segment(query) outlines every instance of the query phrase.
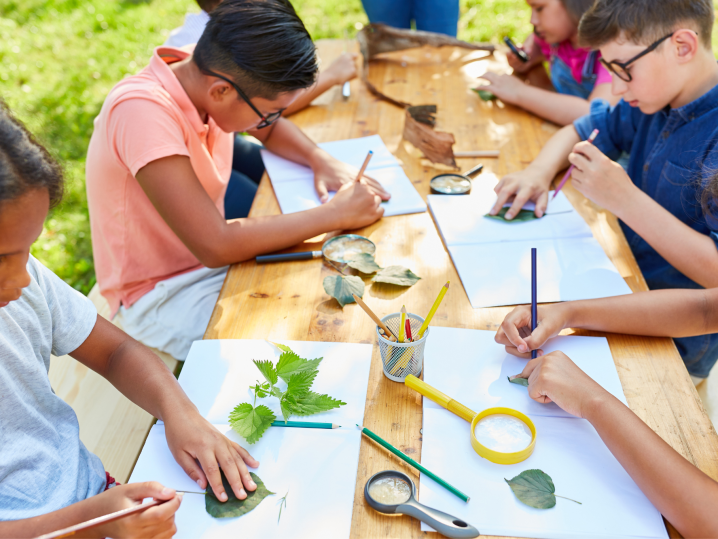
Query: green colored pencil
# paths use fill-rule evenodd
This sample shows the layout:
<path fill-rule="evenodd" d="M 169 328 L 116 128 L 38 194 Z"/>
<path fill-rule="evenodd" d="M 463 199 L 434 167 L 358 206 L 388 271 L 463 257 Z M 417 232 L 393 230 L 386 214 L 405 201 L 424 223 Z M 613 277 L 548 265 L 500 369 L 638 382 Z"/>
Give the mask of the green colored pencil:
<path fill-rule="evenodd" d="M 461 499 L 465 502 L 469 502 L 470 498 L 466 495 L 445 481 L 434 474 L 417 462 L 368 429 L 357 425 L 357 427 L 361 429 L 361 432 L 375 441 L 415 468 L 422 472 Z"/>
<path fill-rule="evenodd" d="M 288 421 L 286 422 L 279 420 L 272 422 L 271 426 L 276 427 L 285 427 L 308 428 L 329 429 L 333 429 L 340 428 L 340 426 L 332 423 L 310 422 Z"/>

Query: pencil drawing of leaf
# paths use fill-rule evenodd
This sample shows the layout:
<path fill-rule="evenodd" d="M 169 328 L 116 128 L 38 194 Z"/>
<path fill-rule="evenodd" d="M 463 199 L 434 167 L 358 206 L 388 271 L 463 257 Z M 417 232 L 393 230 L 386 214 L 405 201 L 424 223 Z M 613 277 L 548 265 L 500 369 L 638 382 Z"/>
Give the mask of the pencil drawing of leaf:
<path fill-rule="evenodd" d="M 379 271 L 372 280 L 376 282 L 393 284 L 401 286 L 412 286 L 422 278 L 415 274 L 409 269 L 402 266 L 390 266 Z"/>
<path fill-rule="evenodd" d="M 251 477 L 258 487 L 253 491 L 247 491 L 247 497 L 243 500 L 237 499 L 224 473 L 220 469 L 223 486 L 228 496 L 228 500 L 224 502 L 219 501 L 215 495 L 210 485 L 208 485 L 205 495 L 205 505 L 207 513 L 216 518 L 240 517 L 256 508 L 266 497 L 275 493 L 268 490 L 261 479 L 255 473 L 250 472 Z"/>
<path fill-rule="evenodd" d="M 242 403 L 235 407 L 229 416 L 229 424 L 236 432 L 246 439 L 250 445 L 258 441 L 271 424 L 276 418 L 273 412 L 266 406 L 262 405 L 254 407 L 249 403 Z"/>
<path fill-rule="evenodd" d="M 507 377 L 509 382 L 515 384 L 520 385 L 526 387 L 528 387 L 529 383 L 527 378 L 521 378 L 517 376 L 513 378 L 509 377 Z"/>
<path fill-rule="evenodd" d="M 484 101 L 488 101 L 496 99 L 496 95 L 491 92 L 486 90 L 476 88 L 471 89 L 478 94 L 480 98 Z"/>
<path fill-rule="evenodd" d="M 555 486 L 550 476 L 539 469 L 525 470 L 510 480 L 505 480 L 519 500 L 523 503 L 529 506 L 540 509 L 548 509 L 556 506 L 556 497 L 561 497 L 581 505 L 581 503 L 562 496 L 555 495 Z"/>
<path fill-rule="evenodd" d="M 316 371 L 318 368 L 322 358 L 318 358 L 311 360 L 301 358 L 291 350 L 280 355 L 276 368 L 277 373 L 280 378 L 286 382 L 288 382 L 290 377 L 296 373 L 307 371 Z"/>
<path fill-rule="evenodd" d="M 364 283 L 361 278 L 354 276 L 345 276 L 329 276 L 324 279 L 323 286 L 327 294 L 335 298 L 341 307 L 347 304 L 355 302 L 352 293 L 363 298 L 364 288 Z"/>
<path fill-rule="evenodd" d="M 356 255 L 348 261 L 348 265 L 352 268 L 366 274 L 372 274 L 382 269 L 375 261 L 374 256 L 368 253 L 361 253 Z"/>
<path fill-rule="evenodd" d="M 530 221 L 538 219 L 533 211 L 529 210 L 520 210 L 518 214 L 511 220 L 506 220 L 505 215 L 510 208 L 504 206 L 498 213 L 497 215 L 493 215 L 487 214 L 483 216 L 491 219 L 499 220 L 506 223 L 521 223 Z"/>

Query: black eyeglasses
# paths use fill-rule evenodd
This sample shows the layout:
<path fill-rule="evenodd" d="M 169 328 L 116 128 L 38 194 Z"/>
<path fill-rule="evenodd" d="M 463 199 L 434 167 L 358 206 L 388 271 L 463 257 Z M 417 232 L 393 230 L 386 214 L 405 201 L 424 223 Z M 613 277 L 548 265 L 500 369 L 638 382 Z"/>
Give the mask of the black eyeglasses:
<path fill-rule="evenodd" d="M 664 41 L 672 37 L 673 33 L 671 33 L 656 41 L 640 53 L 624 63 L 613 61 L 608 62 L 603 59 L 605 58 L 600 58 L 600 62 L 612 73 L 619 77 L 623 81 L 628 82 L 632 82 L 632 77 L 627 68 L 633 63 L 642 57 L 653 51 Z"/>
<path fill-rule="evenodd" d="M 225 81 L 231 85 L 237 93 L 252 109 L 261 119 L 261 121 L 256 127 L 256 129 L 260 129 L 268 127 L 278 120 L 286 109 L 284 108 L 265 116 L 255 107 L 247 96 L 237 84 L 222 75 L 206 69 L 201 69 L 202 72 L 208 75 L 217 77 Z"/>

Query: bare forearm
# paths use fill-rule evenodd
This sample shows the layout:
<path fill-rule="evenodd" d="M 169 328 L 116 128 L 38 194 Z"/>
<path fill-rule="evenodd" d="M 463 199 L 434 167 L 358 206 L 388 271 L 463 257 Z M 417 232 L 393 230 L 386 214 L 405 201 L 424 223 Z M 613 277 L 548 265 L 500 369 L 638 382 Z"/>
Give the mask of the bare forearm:
<path fill-rule="evenodd" d="M 284 114 L 286 116 L 290 115 L 310 105 L 312 101 L 336 84 L 338 83 L 331 75 L 323 72 L 318 75 L 316 83 L 312 86 L 306 89 L 296 99 L 286 110 Z"/>
<path fill-rule="evenodd" d="M 563 94 L 535 87 L 535 86 L 526 85 L 522 92 L 520 102 L 521 107 L 543 118 L 562 126 L 567 126 L 577 119 L 589 113 L 590 109 L 590 103 L 585 99 L 575 96 Z"/>
<path fill-rule="evenodd" d="M 323 151 L 294 124 L 285 118 L 280 118 L 275 124 L 267 128 L 259 130 L 251 131 L 251 134 L 260 140 L 268 150 L 286 159 L 311 167 L 314 163 L 314 158 Z"/>
<path fill-rule="evenodd" d="M 35 517 L 26 519 L 0 522 L 0 538 L 31 538 L 78 524 L 103 515 L 102 506 L 97 499 L 93 497 L 55 511 Z M 89 529 L 76 536 L 87 538 L 104 537 L 101 529 Z"/>
<path fill-rule="evenodd" d="M 686 460 L 667 444 L 630 410 L 613 396 L 606 393 L 603 398 L 597 399 L 589 408 L 586 416 L 611 452 L 644 493 L 656 507 L 676 528 L 685 537 L 718 537 L 718 513 L 714 510 L 718 503 L 718 484 Z"/>
<path fill-rule="evenodd" d="M 547 187 L 559 171 L 569 166 L 568 156 L 576 143 L 580 142 L 580 138 L 573 125 L 567 125 L 558 131 L 545 145 L 529 167 L 537 169 L 541 171 L 542 175 L 548 179 Z"/>

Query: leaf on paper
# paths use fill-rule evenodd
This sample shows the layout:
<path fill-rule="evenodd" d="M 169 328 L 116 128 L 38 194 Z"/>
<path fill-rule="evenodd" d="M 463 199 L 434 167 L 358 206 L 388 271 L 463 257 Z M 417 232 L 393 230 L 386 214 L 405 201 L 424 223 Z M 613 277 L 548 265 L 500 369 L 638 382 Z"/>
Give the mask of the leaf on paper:
<path fill-rule="evenodd" d="M 412 286 L 422 278 L 415 274 L 409 269 L 402 266 L 390 266 L 380 270 L 372 280 L 376 282 L 393 284 L 401 286 Z"/>
<path fill-rule="evenodd" d="M 539 469 L 525 470 L 510 480 L 505 480 L 519 500 L 523 503 L 529 506 L 540 509 L 548 509 L 556 506 L 556 497 L 561 497 L 578 504 L 582 503 L 562 496 L 555 495 L 555 489 L 554 484 L 550 476 Z"/>
<path fill-rule="evenodd" d="M 471 89 L 478 94 L 480 98 L 484 101 L 488 101 L 496 99 L 496 95 L 491 92 L 486 90 L 475 88 Z"/>
<path fill-rule="evenodd" d="M 528 387 L 529 383 L 527 378 L 521 378 L 517 376 L 516 378 L 507 377 L 510 383 L 516 384 L 521 386 Z"/>
<path fill-rule="evenodd" d="M 304 371 L 292 375 L 287 382 L 287 388 L 286 393 L 290 394 L 296 397 L 297 396 L 305 394 L 309 391 L 318 373 L 318 370 L 313 370 L 311 371 Z"/>
<path fill-rule="evenodd" d="M 273 342 L 271 341 L 267 341 L 269 342 L 277 348 L 283 351 L 284 352 L 292 352 L 292 351 L 288 346 L 278 343 Z"/>
<path fill-rule="evenodd" d="M 275 414 L 266 406 L 262 405 L 255 407 L 248 403 L 242 403 L 235 407 L 229 416 L 229 425 L 250 444 L 252 444 L 259 440 L 267 429 L 276 418 Z"/>
<path fill-rule="evenodd" d="M 276 367 L 276 371 L 279 377 L 286 382 L 287 382 L 292 375 L 300 372 L 309 371 L 316 371 L 318 368 L 322 358 L 318 358 L 311 360 L 301 358 L 291 350 L 280 355 L 280 357 Z"/>
<path fill-rule="evenodd" d="M 347 404 L 328 395 L 323 395 L 310 391 L 304 395 L 296 397 L 296 404 L 292 404 L 292 411 L 294 415 L 301 416 L 311 415 L 340 407 Z"/>
<path fill-rule="evenodd" d="M 207 513 L 216 518 L 239 517 L 255 509 L 266 497 L 275 493 L 268 490 L 261 479 L 255 473 L 250 472 L 252 479 L 257 485 L 256 490 L 252 491 L 246 490 L 247 496 L 244 500 L 237 499 L 224 473 L 220 470 L 223 485 L 228 497 L 226 502 L 219 501 L 215 495 L 210 485 L 208 485 L 205 495 L 205 505 Z"/>
<path fill-rule="evenodd" d="M 352 268 L 366 274 L 372 274 L 382 269 L 375 261 L 374 256 L 368 253 L 361 253 L 356 255 L 346 263 Z"/>
<path fill-rule="evenodd" d="M 329 276 L 324 279 L 323 284 L 326 293 L 335 298 L 342 308 L 346 304 L 355 303 L 352 293 L 363 298 L 364 288 L 364 283 L 361 278 L 354 276 Z"/>
<path fill-rule="evenodd" d="M 274 366 L 271 361 L 267 360 L 257 361 L 259 360 L 253 360 L 254 363 L 268 382 L 272 385 L 276 384 L 278 380 L 277 376 L 277 372 Z"/>
<path fill-rule="evenodd" d="M 271 389 L 271 385 L 268 381 L 263 384 L 261 384 L 258 380 L 256 385 L 250 388 L 254 390 L 255 393 L 258 398 L 263 398 L 267 397 L 270 393 Z"/>
<path fill-rule="evenodd" d="M 502 221 L 506 223 L 520 223 L 540 219 L 535 215 L 534 211 L 522 209 L 513 219 L 509 220 L 505 219 L 505 215 L 510 208 L 508 207 L 503 207 L 498 213 L 497 215 L 493 215 L 487 214 L 484 217 Z"/>

